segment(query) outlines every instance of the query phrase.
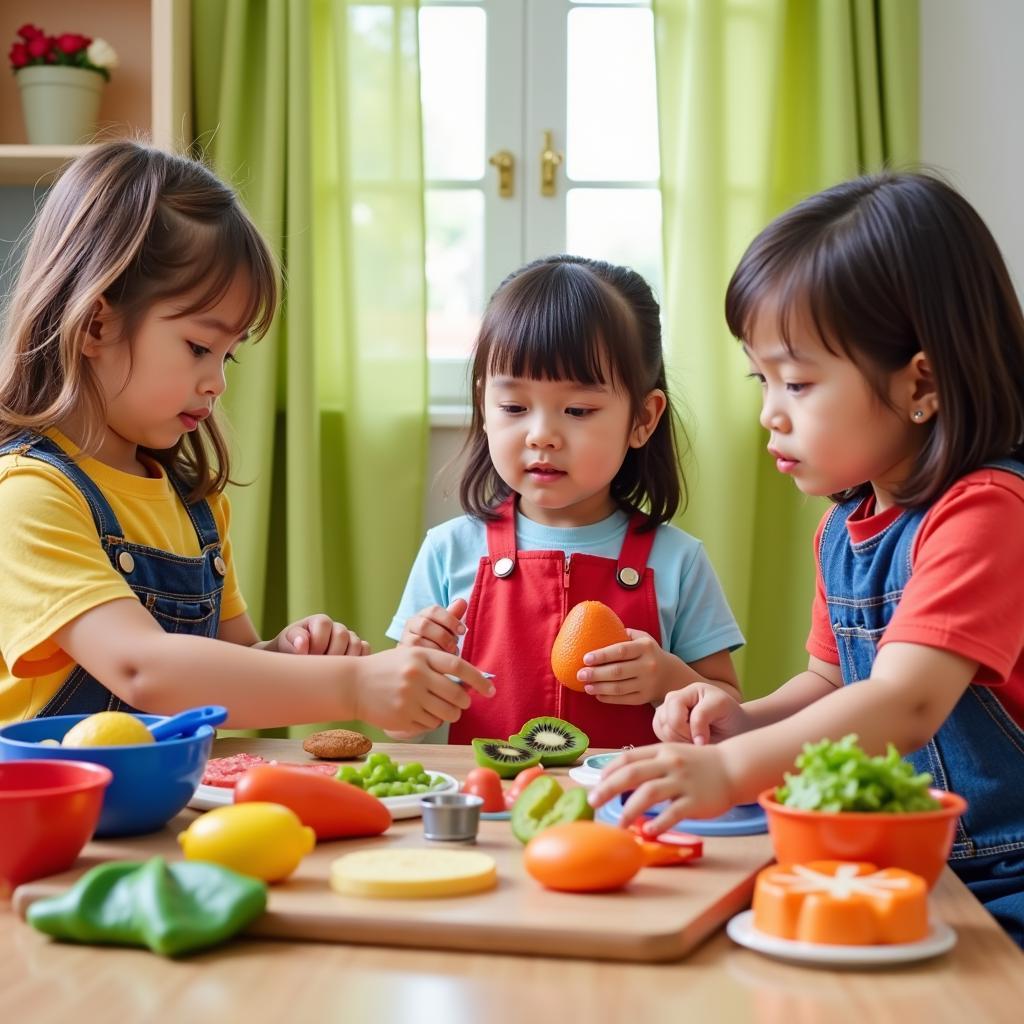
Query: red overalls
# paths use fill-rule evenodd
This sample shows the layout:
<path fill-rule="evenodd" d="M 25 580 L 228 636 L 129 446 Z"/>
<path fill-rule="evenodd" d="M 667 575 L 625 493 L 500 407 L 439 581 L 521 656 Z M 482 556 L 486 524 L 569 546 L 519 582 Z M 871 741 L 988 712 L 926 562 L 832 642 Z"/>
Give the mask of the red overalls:
<path fill-rule="evenodd" d="M 653 570 L 646 565 L 656 531 L 636 532 L 646 518 L 637 512 L 630 520 L 618 560 L 582 553 L 565 556 L 564 551 L 516 551 L 514 497 L 497 508 L 500 518 L 487 524 L 488 554 L 481 558 L 466 616 L 467 630 L 461 656 L 481 669 L 495 674 L 496 695 L 489 700 L 471 692 L 472 704 L 450 728 L 449 743 L 466 745 L 474 738 L 507 738 L 530 718 L 548 715 L 562 718 L 586 732 L 593 747 L 635 746 L 658 742 L 652 728 L 653 710 L 649 703 L 635 706 L 602 703 L 590 695 L 565 688 L 554 678 L 549 657 L 555 637 L 570 608 L 583 600 L 600 600 L 615 611 L 627 627 L 644 631 L 661 642 Z"/>

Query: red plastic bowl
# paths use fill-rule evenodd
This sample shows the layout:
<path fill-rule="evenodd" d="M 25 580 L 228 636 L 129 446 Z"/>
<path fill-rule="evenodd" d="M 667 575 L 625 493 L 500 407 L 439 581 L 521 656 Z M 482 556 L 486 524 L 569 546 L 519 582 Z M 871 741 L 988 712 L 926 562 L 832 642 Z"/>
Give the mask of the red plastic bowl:
<path fill-rule="evenodd" d="M 40 759 L 0 762 L 0 834 L 4 837 L 0 845 L 0 899 L 5 898 L 21 883 L 60 872 L 70 867 L 87 841 L 91 838 L 98 822 L 104 794 L 113 777 L 109 768 L 92 763 Z"/>
<path fill-rule="evenodd" d="M 956 794 L 934 789 L 929 791 L 942 805 L 939 810 L 899 813 L 867 812 L 829 812 L 799 809 L 779 804 L 772 788 L 761 792 L 757 802 L 765 809 L 776 860 L 781 864 L 831 860 L 870 862 L 880 868 L 898 867 L 920 875 L 931 889 L 936 882 L 952 848 L 956 823 L 967 807 L 966 801 Z"/>

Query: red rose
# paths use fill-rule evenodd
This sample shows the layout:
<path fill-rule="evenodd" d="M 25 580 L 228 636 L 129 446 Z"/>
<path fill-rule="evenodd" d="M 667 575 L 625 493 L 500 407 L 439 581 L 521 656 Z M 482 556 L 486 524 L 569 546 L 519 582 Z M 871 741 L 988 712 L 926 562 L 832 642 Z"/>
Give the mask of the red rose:
<path fill-rule="evenodd" d="M 89 41 L 83 35 L 75 33 L 64 33 L 56 38 L 56 45 L 64 54 L 71 55 L 83 49 L 87 46 Z"/>
<path fill-rule="evenodd" d="M 17 30 L 17 35 L 27 42 L 35 38 L 42 37 L 45 35 L 42 30 L 27 22 Z"/>
<path fill-rule="evenodd" d="M 32 38 L 26 44 L 29 55 L 34 58 L 40 58 L 45 56 L 51 47 L 50 40 L 46 37 L 41 35 Z"/>
<path fill-rule="evenodd" d="M 27 48 L 23 43 L 14 43 L 9 53 L 9 58 L 12 66 L 16 69 L 26 66 L 29 59 Z"/>

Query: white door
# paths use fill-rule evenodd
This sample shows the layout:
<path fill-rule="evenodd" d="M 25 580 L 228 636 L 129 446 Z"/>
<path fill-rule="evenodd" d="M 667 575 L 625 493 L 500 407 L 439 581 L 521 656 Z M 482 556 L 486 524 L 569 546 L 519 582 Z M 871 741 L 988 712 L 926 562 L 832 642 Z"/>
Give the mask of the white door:
<path fill-rule="evenodd" d="M 466 360 L 487 298 L 508 273 L 531 259 L 562 251 L 629 264 L 645 275 L 660 294 L 662 257 L 653 27 L 649 0 L 479 0 L 421 0 L 420 35 L 427 215 L 428 338 L 432 404 L 465 405 Z"/>

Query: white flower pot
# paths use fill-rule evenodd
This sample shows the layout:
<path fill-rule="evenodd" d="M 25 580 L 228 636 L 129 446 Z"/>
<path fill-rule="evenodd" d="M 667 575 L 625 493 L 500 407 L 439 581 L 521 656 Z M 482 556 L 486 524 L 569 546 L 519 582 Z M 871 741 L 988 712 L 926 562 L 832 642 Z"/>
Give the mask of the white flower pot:
<path fill-rule="evenodd" d="M 95 131 L 105 78 L 99 73 L 88 69 L 66 66 L 31 66 L 22 68 L 16 72 L 28 139 L 31 144 L 75 144 L 88 142 Z"/>

